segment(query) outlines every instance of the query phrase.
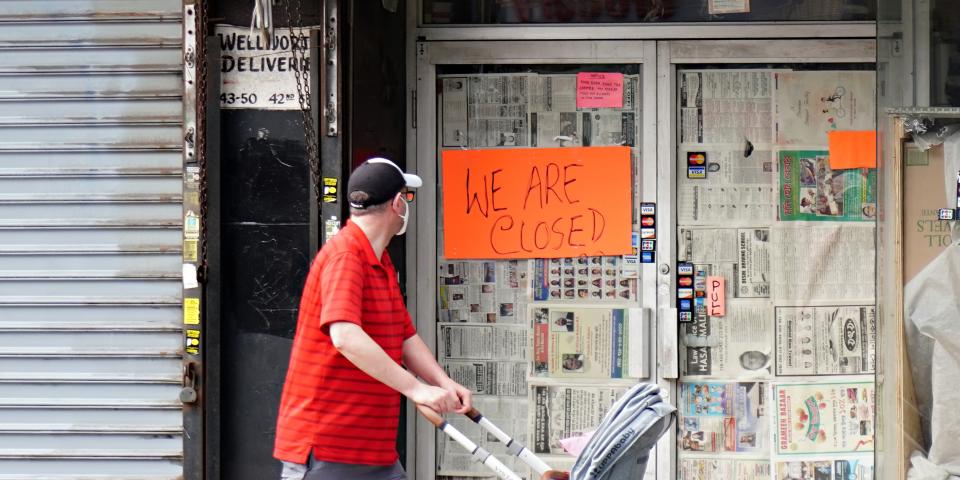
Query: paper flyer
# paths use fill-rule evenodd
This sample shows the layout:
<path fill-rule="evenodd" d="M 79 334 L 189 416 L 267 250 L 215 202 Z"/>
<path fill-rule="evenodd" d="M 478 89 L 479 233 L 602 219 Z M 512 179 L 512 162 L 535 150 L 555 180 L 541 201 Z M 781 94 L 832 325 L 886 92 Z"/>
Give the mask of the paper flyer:
<path fill-rule="evenodd" d="M 845 382 L 839 383 L 786 384 L 775 385 L 774 392 L 777 414 L 776 453 L 783 455 L 818 453 L 836 453 L 869 452 L 874 449 L 875 385 L 871 382 Z"/>
<path fill-rule="evenodd" d="M 769 450 L 768 428 L 769 424 L 767 401 L 768 391 L 764 382 L 697 382 L 699 383 L 680 383 L 680 426 L 679 441 L 681 450 L 699 452 L 765 452 Z"/>
<path fill-rule="evenodd" d="M 631 377 L 631 360 L 629 356 L 630 316 L 627 308 L 588 308 L 565 305 L 531 306 L 533 330 L 533 376 L 573 379 L 578 378 L 616 379 Z"/>
<path fill-rule="evenodd" d="M 776 479 L 795 480 L 874 480 L 874 460 L 872 456 L 858 456 L 853 458 L 835 459 L 827 459 L 821 458 L 785 461 L 777 461 L 776 466 Z"/>
<path fill-rule="evenodd" d="M 876 201 L 876 169 L 831 170 L 827 151 L 787 150 L 779 153 L 780 198 L 779 207 L 779 218 L 783 221 L 875 221 L 877 212 Z"/>
<path fill-rule="evenodd" d="M 776 325 L 776 374 L 781 375 L 829 375 L 874 373 L 876 366 L 876 308 L 872 306 L 821 306 L 817 307 L 777 307 L 775 311 Z"/>

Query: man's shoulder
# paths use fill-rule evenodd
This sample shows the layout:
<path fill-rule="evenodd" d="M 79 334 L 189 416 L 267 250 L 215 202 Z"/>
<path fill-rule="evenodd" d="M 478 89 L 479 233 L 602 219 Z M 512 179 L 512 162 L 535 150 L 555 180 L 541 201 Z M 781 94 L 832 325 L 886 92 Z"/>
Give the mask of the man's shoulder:
<path fill-rule="evenodd" d="M 363 251 L 350 245 L 350 242 L 334 242 L 332 241 L 323 246 L 317 256 L 317 263 L 322 264 L 327 264 L 336 261 L 355 261 L 359 263 L 363 261 Z"/>
<path fill-rule="evenodd" d="M 361 258 L 364 252 L 362 243 L 352 235 L 345 231 L 342 231 L 326 242 L 320 250 L 318 256 L 325 259 L 337 257 L 344 255 L 352 255 Z"/>

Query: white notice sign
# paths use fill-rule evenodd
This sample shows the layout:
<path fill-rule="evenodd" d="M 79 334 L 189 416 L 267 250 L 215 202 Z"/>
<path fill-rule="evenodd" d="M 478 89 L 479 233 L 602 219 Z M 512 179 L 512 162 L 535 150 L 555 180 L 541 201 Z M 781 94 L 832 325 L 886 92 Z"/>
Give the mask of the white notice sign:
<path fill-rule="evenodd" d="M 750 13 L 750 0 L 709 0 L 708 5 L 708 13 L 711 15 L 716 15 L 734 13 Z"/>
<path fill-rule="evenodd" d="M 286 28 L 277 28 L 271 38 L 255 32 L 251 35 L 250 28 L 219 25 L 216 29 L 221 45 L 221 108 L 231 109 L 300 110 L 296 76 L 302 71 L 309 72 L 309 28 L 294 29 L 294 35 Z M 305 88 L 309 87 L 309 80 L 302 79 Z"/>

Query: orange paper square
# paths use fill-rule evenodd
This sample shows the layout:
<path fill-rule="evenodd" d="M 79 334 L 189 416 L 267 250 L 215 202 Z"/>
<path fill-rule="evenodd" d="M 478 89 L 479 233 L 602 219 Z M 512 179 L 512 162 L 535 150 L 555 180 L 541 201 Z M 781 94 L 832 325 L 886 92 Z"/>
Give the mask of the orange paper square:
<path fill-rule="evenodd" d="M 830 168 L 834 170 L 865 168 L 876 168 L 877 163 L 876 158 L 876 131 L 833 131 L 828 133 Z"/>

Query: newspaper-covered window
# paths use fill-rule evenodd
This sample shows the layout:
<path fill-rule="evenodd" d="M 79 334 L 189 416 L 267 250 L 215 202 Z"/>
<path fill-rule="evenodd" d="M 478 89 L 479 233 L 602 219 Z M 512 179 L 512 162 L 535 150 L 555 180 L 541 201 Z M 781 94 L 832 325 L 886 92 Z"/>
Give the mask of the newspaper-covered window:
<path fill-rule="evenodd" d="M 522 260 L 483 259 L 450 261 L 443 256 L 443 211 L 437 211 L 437 310 L 438 360 L 451 377 L 476 392 L 476 408 L 550 463 L 565 464 L 559 439 L 594 430 L 611 404 L 641 375 L 640 359 L 648 350 L 641 344 L 648 341 L 639 321 L 639 252 L 630 255 Z M 491 65 L 471 67 L 438 67 L 438 141 L 440 150 L 625 146 L 632 148 L 633 172 L 639 171 L 641 110 L 640 65 L 514 66 Z M 579 108 L 577 101 L 577 72 L 617 73 L 623 76 L 622 99 L 615 108 Z M 488 476 L 489 472 L 458 445 L 437 434 L 437 475 L 446 480 L 466 476 L 472 478 Z M 528 476 L 528 469 L 493 438 L 484 434 L 469 419 L 455 420 L 456 426 L 519 473 Z M 638 179 L 633 178 L 634 201 L 636 205 Z M 633 211 L 635 232 L 638 215 Z"/>
<path fill-rule="evenodd" d="M 840 478 L 873 479 L 874 376 L 876 365 L 875 249 L 876 165 L 852 165 L 830 153 L 830 132 L 875 130 L 874 73 L 855 70 L 825 70 L 689 68 L 678 71 L 677 220 L 677 299 L 680 347 L 678 474 L 682 479 Z"/>

